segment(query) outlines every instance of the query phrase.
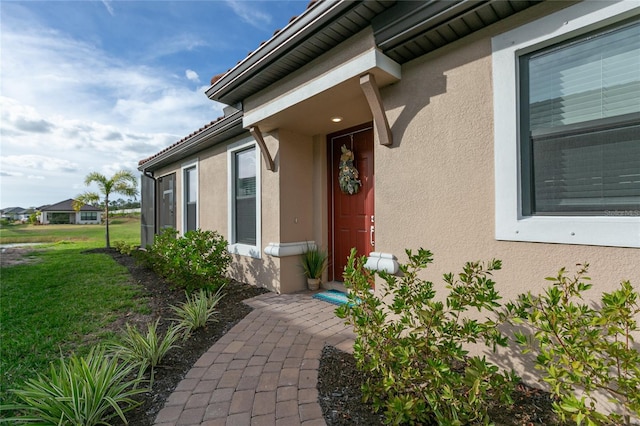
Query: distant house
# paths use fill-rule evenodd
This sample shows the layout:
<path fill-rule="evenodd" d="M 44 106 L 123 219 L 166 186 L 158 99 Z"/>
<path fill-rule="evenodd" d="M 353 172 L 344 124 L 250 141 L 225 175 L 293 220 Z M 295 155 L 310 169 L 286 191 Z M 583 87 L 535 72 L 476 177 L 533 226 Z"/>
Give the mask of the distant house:
<path fill-rule="evenodd" d="M 41 213 L 40 219 L 40 223 L 45 224 L 100 224 L 102 209 L 89 205 L 83 205 L 79 212 L 73 209 L 73 199 L 68 199 L 55 204 L 44 206 L 39 209 Z"/>
<path fill-rule="evenodd" d="M 31 209 L 25 209 L 21 207 L 9 207 L 1 210 L 1 217 L 4 219 L 8 219 L 18 221 L 24 221 L 28 220 L 29 215 L 34 211 Z"/>

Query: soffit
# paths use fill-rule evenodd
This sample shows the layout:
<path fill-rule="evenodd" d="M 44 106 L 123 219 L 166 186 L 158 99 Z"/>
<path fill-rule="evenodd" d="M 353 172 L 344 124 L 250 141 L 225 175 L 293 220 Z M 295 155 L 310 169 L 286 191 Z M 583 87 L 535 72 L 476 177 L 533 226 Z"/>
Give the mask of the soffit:
<path fill-rule="evenodd" d="M 462 38 L 472 33 L 541 2 L 545 0 L 453 0 L 447 1 L 432 0 L 428 1 L 402 1 L 373 19 L 372 25 L 377 46 L 389 57 L 401 64 L 416 58 Z"/>

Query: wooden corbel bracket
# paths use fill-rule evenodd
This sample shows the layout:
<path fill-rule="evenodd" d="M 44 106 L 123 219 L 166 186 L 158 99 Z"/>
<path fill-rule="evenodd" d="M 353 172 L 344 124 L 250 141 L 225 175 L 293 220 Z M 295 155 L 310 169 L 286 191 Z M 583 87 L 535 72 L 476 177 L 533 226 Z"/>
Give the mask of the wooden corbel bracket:
<path fill-rule="evenodd" d="M 374 75 L 370 73 L 360 76 L 360 85 L 373 116 L 375 126 L 379 139 L 381 145 L 390 146 L 393 144 L 393 139 L 391 130 L 384 109 L 376 80 Z"/>
<path fill-rule="evenodd" d="M 259 146 L 265 163 L 266 168 L 271 171 L 275 171 L 274 162 L 269 152 L 261 132 L 258 126 L 250 126 L 249 130 Z"/>

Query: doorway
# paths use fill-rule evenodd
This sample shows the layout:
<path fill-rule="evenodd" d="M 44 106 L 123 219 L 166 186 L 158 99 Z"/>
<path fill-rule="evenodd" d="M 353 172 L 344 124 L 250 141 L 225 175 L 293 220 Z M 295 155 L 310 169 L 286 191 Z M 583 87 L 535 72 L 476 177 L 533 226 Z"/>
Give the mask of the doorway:
<path fill-rule="evenodd" d="M 352 248 L 356 248 L 358 256 L 368 256 L 370 252 L 374 251 L 375 239 L 374 204 L 374 137 L 372 123 L 334 133 L 327 136 L 328 144 L 329 190 L 329 269 L 329 281 L 343 281 L 342 275 Z M 356 193 L 352 194 L 346 193 L 341 190 L 339 182 L 339 168 L 343 145 L 353 153 L 353 164 L 357 171 L 361 185 Z"/>

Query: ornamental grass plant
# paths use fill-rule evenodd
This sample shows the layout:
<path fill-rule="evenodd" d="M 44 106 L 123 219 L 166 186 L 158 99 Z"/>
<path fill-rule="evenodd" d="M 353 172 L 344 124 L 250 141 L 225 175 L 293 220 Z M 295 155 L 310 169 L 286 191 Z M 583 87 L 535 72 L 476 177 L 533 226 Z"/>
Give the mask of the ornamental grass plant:
<path fill-rule="evenodd" d="M 183 332 L 185 338 L 189 336 L 193 330 L 206 326 L 207 323 L 216 320 L 215 316 L 218 312 L 217 305 L 224 296 L 222 292 L 223 286 L 214 293 L 208 291 L 201 288 L 198 293 L 191 295 L 187 294 L 186 297 L 187 300 L 179 306 L 173 306 L 172 308 L 176 314 L 178 323 L 177 327 Z"/>
<path fill-rule="evenodd" d="M 169 327 L 165 335 L 161 337 L 157 330 L 160 319 L 159 318 L 154 322 L 148 324 L 146 335 L 144 335 L 136 328 L 127 323 L 126 328 L 120 339 L 110 342 L 109 348 L 112 353 L 120 357 L 128 363 L 138 367 L 142 373 L 151 367 L 151 378 L 152 382 L 154 369 L 171 349 L 177 347 L 176 343 L 179 339 L 181 335 L 181 329 L 175 325 Z"/>
<path fill-rule="evenodd" d="M 110 420 L 117 417 L 127 424 L 125 413 L 139 404 L 132 397 L 147 391 L 140 373 L 136 371 L 136 366 L 122 361 L 116 357 L 107 354 L 104 347 L 96 346 L 84 357 L 74 356 L 68 359 L 60 358 L 58 366 L 51 364 L 49 376 L 41 375 L 34 379 L 29 379 L 20 389 L 12 390 L 20 402 L 13 405 L 0 407 L 4 410 L 18 410 L 22 415 L 0 420 L 0 423 L 16 424 L 63 425 L 80 425 L 85 426 L 108 425 Z"/>

